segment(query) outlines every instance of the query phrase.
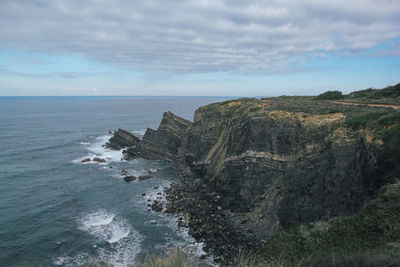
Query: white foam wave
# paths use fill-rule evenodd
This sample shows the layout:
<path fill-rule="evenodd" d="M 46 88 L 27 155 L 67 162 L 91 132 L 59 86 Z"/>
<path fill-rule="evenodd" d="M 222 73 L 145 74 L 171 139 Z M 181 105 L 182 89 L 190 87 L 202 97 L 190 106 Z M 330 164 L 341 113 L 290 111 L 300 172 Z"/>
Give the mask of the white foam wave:
<path fill-rule="evenodd" d="M 86 214 L 79 218 L 78 221 L 79 229 L 96 237 L 99 241 L 94 247 L 96 250 L 94 255 L 90 256 L 86 253 L 82 253 L 74 257 L 65 256 L 59 257 L 54 260 L 54 264 L 61 266 L 68 266 L 72 265 L 83 266 L 87 265 L 95 260 L 95 262 L 101 262 L 115 266 L 128 266 L 134 263 L 135 257 L 141 250 L 141 243 L 143 239 L 141 235 L 125 220 L 116 216 L 112 213 L 104 210 L 100 210 L 95 212 Z"/>
<path fill-rule="evenodd" d="M 53 263 L 58 266 L 82 266 L 87 265 L 90 261 L 90 256 L 86 253 L 82 253 L 74 257 L 66 256 L 62 256 L 58 257 L 53 260 Z"/>
<path fill-rule="evenodd" d="M 88 142 L 81 142 L 81 145 L 83 145 L 85 149 L 89 152 L 86 156 L 80 157 L 72 161 L 74 163 L 82 163 L 82 160 L 89 158 L 91 161 L 83 163 L 86 164 L 98 164 L 98 163 L 92 160 L 96 157 L 101 158 L 106 160 L 106 163 L 100 163 L 103 164 L 107 164 L 110 162 L 119 162 L 123 160 L 123 157 L 122 150 L 113 150 L 109 149 L 104 146 L 107 141 L 113 136 L 110 135 L 103 135 L 105 136 L 96 137 L 92 143 Z"/>
<path fill-rule="evenodd" d="M 93 235 L 97 237 L 110 243 L 114 243 L 126 237 L 128 237 L 132 229 L 132 228 L 126 221 L 122 219 L 116 218 L 114 214 L 104 211 L 99 211 L 94 213 L 88 214 L 84 216 L 80 219 L 80 225 L 79 229 L 88 232 Z"/>
<path fill-rule="evenodd" d="M 167 201 L 164 192 L 164 188 L 166 188 L 170 187 L 171 183 L 171 181 L 166 180 L 162 180 L 164 181 L 160 182 L 156 190 L 153 186 L 149 191 L 145 192 L 145 197 L 144 195 L 143 200 L 138 202 L 138 204 L 143 206 L 143 203 L 150 203 L 155 200 L 156 200 L 161 203 L 166 204 Z"/>
<path fill-rule="evenodd" d="M 115 216 L 114 214 L 101 211 L 96 212 L 91 214 L 88 214 L 81 219 L 80 221 L 82 224 L 82 226 L 85 230 L 90 228 L 93 227 L 101 226 L 110 224 L 113 220 Z"/>
<path fill-rule="evenodd" d="M 208 254 L 204 251 L 204 242 L 197 242 L 193 237 L 189 235 L 189 229 L 187 228 L 177 226 L 178 221 L 179 219 L 177 215 L 173 215 L 175 216 L 170 216 L 165 219 L 169 222 L 167 224 L 169 228 L 174 230 L 177 236 L 181 238 L 179 240 L 175 238 L 169 240 L 167 246 L 170 247 L 179 247 L 186 253 L 193 256 L 198 258 L 204 254 L 207 255 L 204 261 L 208 266 L 218 266 L 213 260 L 212 255 Z"/>

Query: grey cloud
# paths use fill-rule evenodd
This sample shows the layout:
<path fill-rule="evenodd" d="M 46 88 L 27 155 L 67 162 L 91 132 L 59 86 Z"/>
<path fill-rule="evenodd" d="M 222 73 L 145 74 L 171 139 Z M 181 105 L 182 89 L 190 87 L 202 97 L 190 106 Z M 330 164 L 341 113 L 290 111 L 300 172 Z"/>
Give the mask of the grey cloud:
<path fill-rule="evenodd" d="M 94 60 L 140 70 L 179 72 L 235 71 L 242 72 L 277 72 L 286 71 L 292 67 L 293 58 L 299 57 L 303 59 L 332 52 L 344 51 L 359 52 L 400 36 L 400 27 L 397 19 L 400 15 L 400 0 L 360 0 L 346 1 L 342 0 L 320 1 L 314 0 L 296 1 L 292 0 L 258 1 L 197 0 L 101 1 L 21 1 L 2 0 L 0 12 L 0 40 L 1 46 L 33 51 L 59 53 L 75 53 Z"/>
<path fill-rule="evenodd" d="M 89 77 L 94 76 L 115 76 L 116 74 L 117 73 L 109 72 L 58 72 L 40 73 L 36 73 L 24 71 L 19 71 L 13 70 L 5 66 L 0 65 L 0 75 L 3 74 L 15 76 L 25 77 L 38 78 L 52 78 L 56 77 L 60 78 L 73 79 Z"/>

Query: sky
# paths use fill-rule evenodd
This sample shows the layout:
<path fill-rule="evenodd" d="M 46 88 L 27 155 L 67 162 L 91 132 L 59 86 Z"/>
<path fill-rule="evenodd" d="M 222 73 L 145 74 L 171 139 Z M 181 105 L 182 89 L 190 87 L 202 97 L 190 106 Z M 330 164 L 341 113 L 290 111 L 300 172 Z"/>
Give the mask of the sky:
<path fill-rule="evenodd" d="M 329 90 L 339 90 L 345 93 L 366 88 L 381 88 L 400 83 L 400 0 L 305 0 L 301 1 L 289 0 L 153 0 L 139 1 L 117 0 L 110 1 L 100 0 L 0 0 L 0 96 L 88 96 L 92 95 L 143 96 L 251 96 L 314 95 Z"/>

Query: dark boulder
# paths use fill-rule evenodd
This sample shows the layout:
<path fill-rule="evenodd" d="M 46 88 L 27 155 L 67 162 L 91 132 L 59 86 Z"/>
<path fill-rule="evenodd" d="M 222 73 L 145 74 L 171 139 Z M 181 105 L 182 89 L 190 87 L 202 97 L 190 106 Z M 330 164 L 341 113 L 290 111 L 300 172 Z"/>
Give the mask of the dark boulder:
<path fill-rule="evenodd" d="M 138 180 L 141 181 L 147 180 L 153 177 L 149 175 L 142 175 L 138 177 Z"/>
<path fill-rule="evenodd" d="M 107 161 L 105 159 L 97 157 L 93 158 L 93 161 L 99 163 L 106 163 Z"/>
<path fill-rule="evenodd" d="M 132 175 L 129 175 L 124 177 L 124 181 L 128 182 L 135 181 L 138 179 L 137 177 Z"/>

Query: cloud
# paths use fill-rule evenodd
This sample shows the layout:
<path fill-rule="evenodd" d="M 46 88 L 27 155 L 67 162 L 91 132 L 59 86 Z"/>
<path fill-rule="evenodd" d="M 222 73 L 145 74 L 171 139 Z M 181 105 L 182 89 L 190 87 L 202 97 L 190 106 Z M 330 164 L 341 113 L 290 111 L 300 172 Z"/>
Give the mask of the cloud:
<path fill-rule="evenodd" d="M 49 72 L 37 72 L 25 71 L 13 70 L 13 69 L 6 66 L 0 65 L 0 74 L 12 76 L 28 77 L 35 78 L 59 78 L 74 79 L 91 77 L 96 76 L 109 76 L 116 75 L 116 73 L 110 72 L 81 72 L 83 71 L 75 72 L 70 71 L 68 72 L 57 71 Z"/>
<path fill-rule="evenodd" d="M 306 61 L 310 58 L 323 56 L 330 53 L 347 52 L 355 53 L 369 49 L 400 36 L 400 0 L 355 0 L 351 1 L 339 0 L 323 1 L 313 0 L 297 1 L 291 0 L 253 1 L 235 0 L 175 0 L 165 1 L 159 0 L 137 1 L 118 0 L 114 1 L 90 0 L 86 1 L 2 0 L 0 12 L 0 47 L 47 53 L 70 53 L 101 62 L 121 66 L 132 69 L 180 73 L 181 72 L 204 72 L 217 71 L 240 72 L 282 72 L 292 69 L 297 63 Z"/>

